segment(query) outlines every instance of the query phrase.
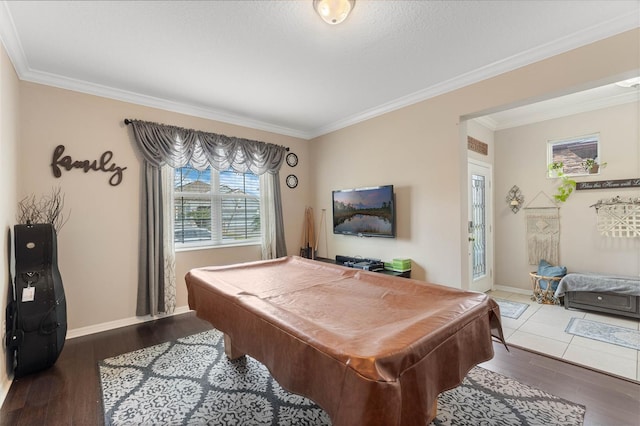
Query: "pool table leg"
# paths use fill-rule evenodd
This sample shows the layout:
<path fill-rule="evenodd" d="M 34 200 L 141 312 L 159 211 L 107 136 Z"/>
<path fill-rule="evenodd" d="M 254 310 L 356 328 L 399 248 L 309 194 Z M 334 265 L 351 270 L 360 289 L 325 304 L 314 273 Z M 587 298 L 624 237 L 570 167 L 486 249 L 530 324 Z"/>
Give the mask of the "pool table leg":
<path fill-rule="evenodd" d="M 225 332 L 224 337 L 224 345 L 225 353 L 229 359 L 233 360 L 244 356 L 245 354 L 233 346 L 230 336 L 228 336 Z"/>
<path fill-rule="evenodd" d="M 429 415 L 429 419 L 428 422 L 430 423 L 432 420 L 436 418 L 437 414 L 438 397 L 437 399 L 437 396 L 432 405 L 431 413 L 430 411 Z"/>

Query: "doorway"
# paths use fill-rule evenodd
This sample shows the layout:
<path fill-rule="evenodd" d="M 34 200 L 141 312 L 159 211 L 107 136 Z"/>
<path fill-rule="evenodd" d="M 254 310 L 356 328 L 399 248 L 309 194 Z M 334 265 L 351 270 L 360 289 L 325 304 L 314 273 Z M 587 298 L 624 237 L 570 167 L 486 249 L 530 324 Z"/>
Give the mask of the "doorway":
<path fill-rule="evenodd" d="M 468 217 L 468 250 L 470 278 L 469 289 L 474 291 L 485 292 L 493 289 L 493 223 L 492 200 L 492 165 L 475 160 L 468 160 L 468 204 L 469 208 Z"/>

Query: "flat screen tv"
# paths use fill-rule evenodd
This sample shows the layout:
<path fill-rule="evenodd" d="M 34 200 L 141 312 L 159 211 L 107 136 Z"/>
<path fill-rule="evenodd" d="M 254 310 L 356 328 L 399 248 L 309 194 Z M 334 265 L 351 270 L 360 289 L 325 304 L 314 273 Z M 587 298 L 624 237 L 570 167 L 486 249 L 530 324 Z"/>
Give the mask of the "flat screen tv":
<path fill-rule="evenodd" d="M 375 237 L 395 237 L 395 209 L 393 185 L 382 186 L 332 191 L 333 209 L 333 234 L 340 234 Z"/>

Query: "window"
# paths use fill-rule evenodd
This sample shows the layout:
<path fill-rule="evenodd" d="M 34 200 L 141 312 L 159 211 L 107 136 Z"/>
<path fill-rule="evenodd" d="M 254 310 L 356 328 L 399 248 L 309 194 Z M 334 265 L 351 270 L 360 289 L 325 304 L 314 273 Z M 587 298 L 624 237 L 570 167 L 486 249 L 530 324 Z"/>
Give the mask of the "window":
<path fill-rule="evenodd" d="M 217 246 L 241 243 L 260 243 L 260 188 L 258 176 L 250 173 L 240 173 L 230 170 L 219 172 L 210 167 L 200 172 L 189 165 L 175 170 L 174 179 L 174 227 L 175 231 L 174 240 L 176 247 L 203 246 Z"/>
<path fill-rule="evenodd" d="M 595 160 L 596 163 L 600 163 L 599 158 L 600 154 L 599 145 L 599 133 L 589 135 L 560 140 L 548 141 L 548 154 L 547 165 L 562 163 L 562 171 L 565 175 L 572 176 L 589 174 L 589 170 L 586 166 L 588 160 Z M 549 169 L 549 177 L 554 177 L 551 169 Z"/>

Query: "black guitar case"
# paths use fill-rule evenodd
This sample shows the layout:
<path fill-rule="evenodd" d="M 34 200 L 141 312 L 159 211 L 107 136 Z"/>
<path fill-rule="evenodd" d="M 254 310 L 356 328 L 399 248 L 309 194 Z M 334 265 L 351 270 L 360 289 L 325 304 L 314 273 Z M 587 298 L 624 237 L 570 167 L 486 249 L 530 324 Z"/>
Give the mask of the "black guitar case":
<path fill-rule="evenodd" d="M 15 352 L 15 377 L 21 377 L 48 368 L 54 364 L 63 349 L 67 331 L 66 302 L 61 276 L 57 264 L 57 239 L 55 230 L 51 224 L 14 225 L 15 257 L 15 280 L 6 314 L 7 322 L 7 347 Z"/>

